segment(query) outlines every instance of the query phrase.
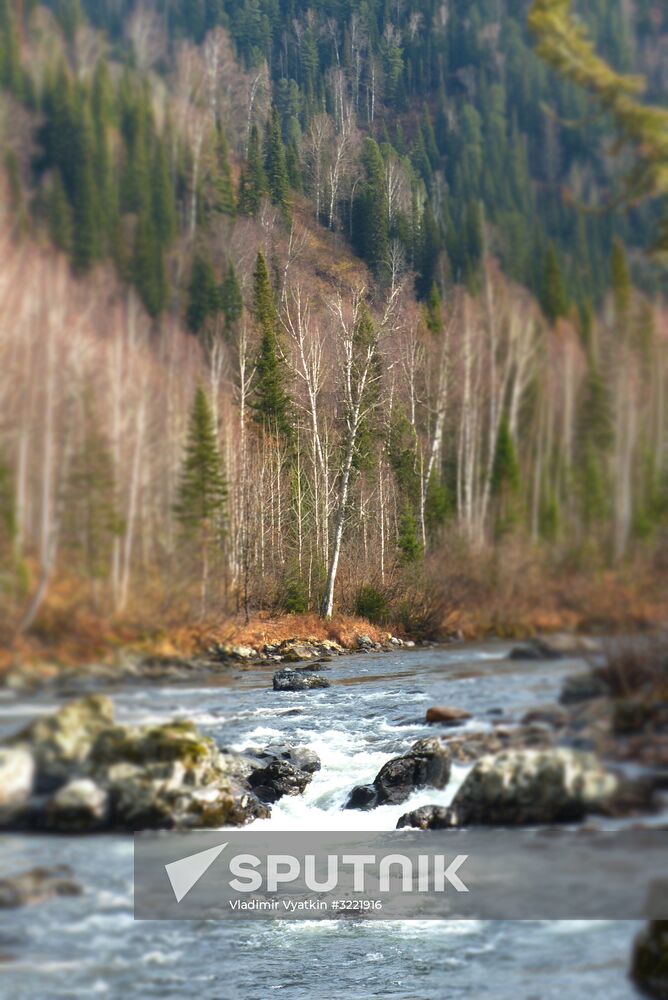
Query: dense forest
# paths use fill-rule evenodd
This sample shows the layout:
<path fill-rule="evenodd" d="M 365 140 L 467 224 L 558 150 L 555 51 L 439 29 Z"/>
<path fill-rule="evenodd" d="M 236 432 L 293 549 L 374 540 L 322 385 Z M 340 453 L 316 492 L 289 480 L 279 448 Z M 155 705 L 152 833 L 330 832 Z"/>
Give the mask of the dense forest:
<path fill-rule="evenodd" d="M 63 603 L 82 601 L 99 612 L 194 615 L 263 608 L 331 613 L 335 606 L 410 628 L 432 627 L 434 581 L 457 580 L 478 559 L 503 587 L 505 569 L 536 555 L 556 571 L 661 558 L 668 526 L 668 353 L 664 264 L 648 250 L 661 239 L 661 186 L 628 192 L 633 152 L 622 142 L 610 82 L 598 106 L 589 84 L 551 58 L 536 8 L 532 34 L 526 0 L 279 2 L 272 0 L 54 0 L 0 0 L 0 135 L 2 144 L 0 304 L 0 554 L 8 629 L 32 628 L 55 589 Z M 601 0 L 579 6 L 581 30 L 621 81 L 644 76 L 643 107 L 668 104 L 668 7 L 651 0 Z"/>

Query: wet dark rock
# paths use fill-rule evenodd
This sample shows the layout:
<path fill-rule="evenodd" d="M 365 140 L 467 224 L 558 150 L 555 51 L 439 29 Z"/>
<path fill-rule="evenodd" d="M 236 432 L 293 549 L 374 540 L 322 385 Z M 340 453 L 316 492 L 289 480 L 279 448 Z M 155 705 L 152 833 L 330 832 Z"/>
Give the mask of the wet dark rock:
<path fill-rule="evenodd" d="M 72 896 L 81 895 L 82 889 L 74 878 L 74 873 L 68 865 L 58 865 L 51 867 L 39 867 L 8 877 L 0 879 L 0 909 L 10 909 L 44 902 L 56 896 Z"/>
<path fill-rule="evenodd" d="M 560 695 L 560 703 L 566 705 L 608 696 L 611 692 L 606 683 L 592 671 L 588 671 L 566 677 Z"/>
<path fill-rule="evenodd" d="M 309 690 L 319 688 L 326 688 L 330 686 L 330 682 L 326 679 L 321 677 L 315 672 L 311 670 L 305 671 L 300 671 L 286 668 L 274 674 L 273 679 L 273 689 L 276 691 L 286 691 L 293 692 Z"/>
<path fill-rule="evenodd" d="M 487 756 L 478 761 L 455 796 L 451 808 L 453 825 L 535 825 L 579 821 L 591 812 L 601 812 L 613 798 L 619 787 L 618 778 L 606 769 L 591 755 L 561 748 L 544 751 L 534 750 L 508 750 L 494 756 Z"/>
<path fill-rule="evenodd" d="M 544 726 L 531 725 L 515 727 L 504 725 L 495 725 L 495 730 L 474 732 L 444 738 L 444 743 L 453 762 L 465 764 L 472 763 L 484 755 L 495 754 L 509 748 L 526 749 L 544 749 L 553 745 L 554 735 Z"/>
<path fill-rule="evenodd" d="M 271 803 L 277 801 L 285 795 L 296 795 L 303 792 L 321 766 L 320 759 L 316 753 L 307 747 L 284 744 L 273 744 L 254 756 L 254 764 L 247 778 L 248 785 L 261 801 Z"/>
<path fill-rule="evenodd" d="M 450 726 L 456 726 L 471 718 L 471 713 L 465 710 L 454 707 L 446 706 L 436 706 L 428 709 L 426 713 L 426 722 L 431 724 L 435 723 Z"/>
<path fill-rule="evenodd" d="M 408 813 L 403 814 L 397 822 L 397 829 L 409 827 L 423 830 L 432 829 L 444 829 L 452 827 L 452 814 L 449 808 L 431 805 L 426 805 Z"/>
<path fill-rule="evenodd" d="M 646 996 L 660 1000 L 668 1000 L 668 920 L 656 920 L 650 922 L 646 929 L 639 935 L 635 942 L 631 967 L 631 977 L 635 984 Z"/>
<path fill-rule="evenodd" d="M 367 810 L 383 804 L 397 804 L 405 801 L 416 788 L 425 787 L 444 788 L 449 780 L 451 768 L 450 755 L 442 742 L 437 739 L 426 739 L 416 742 L 408 753 L 390 760 L 381 768 L 371 786 L 356 786 L 352 791 L 344 808 Z M 369 787 L 373 789 L 375 794 L 368 792 Z"/>

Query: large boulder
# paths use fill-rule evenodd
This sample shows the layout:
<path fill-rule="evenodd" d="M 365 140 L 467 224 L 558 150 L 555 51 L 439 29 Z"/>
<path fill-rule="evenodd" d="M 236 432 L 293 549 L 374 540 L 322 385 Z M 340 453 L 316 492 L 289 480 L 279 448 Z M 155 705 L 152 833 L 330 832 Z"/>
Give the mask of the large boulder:
<path fill-rule="evenodd" d="M 602 645 L 596 639 L 565 633 L 557 633 L 555 634 L 532 638 L 525 643 L 512 649 L 509 655 L 510 660 L 554 660 L 563 658 L 589 655 L 600 651 Z"/>
<path fill-rule="evenodd" d="M 425 787 L 444 788 L 449 780 L 451 768 L 451 759 L 446 747 L 440 740 L 431 738 L 417 741 L 408 753 L 392 759 L 382 767 L 371 785 L 357 786 L 353 789 L 344 808 L 368 810 L 383 804 L 397 804 L 405 801 L 416 788 Z"/>
<path fill-rule="evenodd" d="M 71 781 L 56 791 L 49 801 L 46 808 L 46 827 L 55 831 L 80 833 L 103 829 L 107 823 L 109 808 L 109 795 L 106 791 L 89 778 L 79 778 Z"/>
<path fill-rule="evenodd" d="M 91 697 L 64 706 L 58 713 L 38 719 L 12 740 L 12 752 L 30 753 L 36 764 L 35 792 L 51 792 L 50 799 L 37 793 L 18 818 L 7 817 L 3 825 L 34 826 L 47 829 L 87 832 L 103 828 L 121 829 L 214 827 L 242 824 L 254 818 L 269 816 L 269 809 L 257 799 L 240 773 L 239 758 L 223 754 L 212 739 L 203 735 L 192 723 L 181 721 L 141 727 L 114 725 L 112 704 L 107 698 Z"/>
<path fill-rule="evenodd" d="M 587 813 L 604 810 L 614 798 L 619 786 L 617 777 L 605 769 L 592 755 L 567 749 L 546 750 L 509 750 L 480 759 L 469 774 L 454 798 L 451 808 L 452 825 L 515 825 L 547 824 L 582 820 Z"/>
<path fill-rule="evenodd" d="M 81 894 L 81 888 L 74 879 L 72 869 L 67 865 L 58 865 L 51 867 L 38 867 L 15 875 L 0 879 L 0 909 L 10 909 L 42 902 L 57 896 L 72 896 Z"/>
<path fill-rule="evenodd" d="M 637 938 L 634 947 L 631 968 L 631 977 L 635 984 L 644 994 L 657 1000 L 668 1000 L 668 920 L 656 920 L 650 922 L 648 926 Z"/>
<path fill-rule="evenodd" d="M 15 748 L 0 748 L 0 823 L 7 822 L 19 814 L 25 806 L 33 789 L 35 773 L 35 765 L 34 756 L 26 749 L 17 747 Z"/>
<path fill-rule="evenodd" d="M 296 795 L 303 792 L 312 779 L 314 773 L 320 769 L 321 765 L 320 759 L 315 752 L 306 747 L 287 744 L 273 744 L 255 755 L 256 762 L 247 779 L 249 785 L 261 801 L 271 803 L 277 801 L 285 795 Z"/>
<path fill-rule="evenodd" d="M 87 762 L 92 746 L 102 732 L 113 724 L 113 704 L 107 696 L 91 695 L 64 705 L 58 712 L 40 717 L 22 730 L 9 741 L 9 745 L 25 748 L 33 755 L 36 766 L 36 792 L 49 792 L 58 787 Z"/>
<path fill-rule="evenodd" d="M 287 692 L 295 692 L 329 687 L 330 683 L 327 679 L 320 676 L 315 672 L 304 670 L 294 670 L 286 668 L 275 673 L 273 677 L 273 689 L 276 691 Z"/>

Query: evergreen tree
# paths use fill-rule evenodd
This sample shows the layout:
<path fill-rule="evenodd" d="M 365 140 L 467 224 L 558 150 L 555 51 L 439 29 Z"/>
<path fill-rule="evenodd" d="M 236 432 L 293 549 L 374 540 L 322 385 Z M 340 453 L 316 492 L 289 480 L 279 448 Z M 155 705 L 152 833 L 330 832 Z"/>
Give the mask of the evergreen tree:
<path fill-rule="evenodd" d="M 222 538 L 226 514 L 227 488 L 218 446 L 213 414 L 204 389 L 198 385 L 193 401 L 175 511 L 176 518 L 187 536 L 191 537 L 196 534 L 204 534 L 207 546 L 214 538 Z"/>
<path fill-rule="evenodd" d="M 259 251 L 254 272 L 253 306 L 256 323 L 260 332 L 260 346 L 256 364 L 257 373 L 252 406 L 257 422 L 270 434 L 277 434 L 288 441 L 292 440 L 293 432 L 290 399 L 286 389 L 287 376 L 285 363 L 281 355 L 278 337 L 278 317 L 264 256 Z"/>
<path fill-rule="evenodd" d="M 155 233 L 152 217 L 147 212 L 142 212 L 137 220 L 131 269 L 131 278 L 149 314 L 156 318 L 165 308 L 167 293 L 163 254 Z"/>
<path fill-rule="evenodd" d="M 568 311 L 568 303 L 562 274 L 554 244 L 550 244 L 547 251 L 544 267 L 541 289 L 541 305 L 545 316 L 552 324 L 560 318 L 566 316 Z"/>
<path fill-rule="evenodd" d="M 101 429 L 92 393 L 87 393 L 83 408 L 83 431 L 80 446 L 73 457 L 65 489 L 66 493 L 64 507 L 65 515 L 64 534 L 67 544 L 73 552 L 79 553 L 88 576 L 92 579 L 104 578 L 109 573 L 113 541 L 122 527 L 116 504 L 116 490 L 114 465 L 108 439 Z"/>
<path fill-rule="evenodd" d="M 47 222 L 50 236 L 55 246 L 65 252 L 70 252 L 72 240 L 72 216 L 70 206 L 67 199 L 59 170 L 55 170 L 49 186 L 46 201 Z"/>
<path fill-rule="evenodd" d="M 214 202 L 213 206 L 215 211 L 233 218 L 236 211 L 235 197 L 229 160 L 229 152 L 225 133 L 219 122 L 216 132 L 216 172 L 214 182 Z"/>
<path fill-rule="evenodd" d="M 233 264 L 230 262 L 220 287 L 220 301 L 222 310 L 225 318 L 226 326 L 231 327 L 240 319 L 243 309 L 243 299 L 241 290 Z"/>
<path fill-rule="evenodd" d="M 514 527 L 518 519 L 519 511 L 520 471 L 515 448 L 507 417 L 505 415 L 501 421 L 497 438 L 491 481 L 492 493 L 496 501 L 496 530 L 497 536 L 503 535 Z"/>
<path fill-rule="evenodd" d="M 404 504 L 399 519 L 397 545 L 400 563 L 406 565 L 412 564 L 420 560 L 423 555 L 423 547 L 419 534 L 416 520 L 410 505 Z"/>
<path fill-rule="evenodd" d="M 239 211 L 248 215 L 254 215 L 258 210 L 263 198 L 268 192 L 267 180 L 264 168 L 260 145 L 259 133 L 256 125 L 253 125 L 250 132 L 248 147 L 247 159 L 241 174 L 239 197 Z"/>
<path fill-rule="evenodd" d="M 152 179 L 152 211 L 156 236 L 163 248 L 169 246 L 175 237 L 177 225 L 173 187 L 169 169 L 169 165 L 163 140 L 156 138 L 153 156 Z"/>
<path fill-rule="evenodd" d="M 220 301 L 218 288 L 213 270 L 209 261 L 201 254 L 196 254 L 193 262 L 188 290 L 188 303 L 186 315 L 188 327 L 193 333 L 199 333 L 210 315 L 214 314 L 220 308 Z"/>
<path fill-rule="evenodd" d="M 365 172 L 365 182 L 356 204 L 355 235 L 357 244 L 361 254 L 378 277 L 382 277 L 386 271 L 389 257 L 389 227 L 385 167 L 379 148 L 374 140 L 368 137 L 363 141 L 362 160 Z"/>
<path fill-rule="evenodd" d="M 278 110 L 274 105 L 266 127 L 265 142 L 265 168 L 269 191 L 272 203 L 279 206 L 286 219 L 289 215 L 289 183 L 285 153 Z"/>

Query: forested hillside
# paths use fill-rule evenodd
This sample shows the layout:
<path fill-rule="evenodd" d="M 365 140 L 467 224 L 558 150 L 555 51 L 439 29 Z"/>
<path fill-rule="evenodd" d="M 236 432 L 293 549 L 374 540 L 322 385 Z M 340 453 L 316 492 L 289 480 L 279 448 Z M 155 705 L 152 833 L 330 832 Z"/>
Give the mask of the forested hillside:
<path fill-rule="evenodd" d="M 62 608 L 82 604 L 100 613 L 188 616 L 238 609 L 347 610 L 425 630 L 463 594 L 468 571 L 495 588 L 536 560 L 556 573 L 659 559 L 668 526 L 668 348 L 662 264 L 646 253 L 658 235 L 659 200 L 624 197 L 630 153 L 617 142 L 614 118 L 536 55 L 523 0 L 277 3 L 267 0 L 55 0 L 0 0 L 0 136 L 3 152 L 0 289 L 0 543 L 9 630 L 33 628 L 56 592 Z M 643 73 L 648 103 L 668 104 L 668 7 L 650 0 L 601 0 L 578 6 L 598 53 L 621 73 Z"/>

